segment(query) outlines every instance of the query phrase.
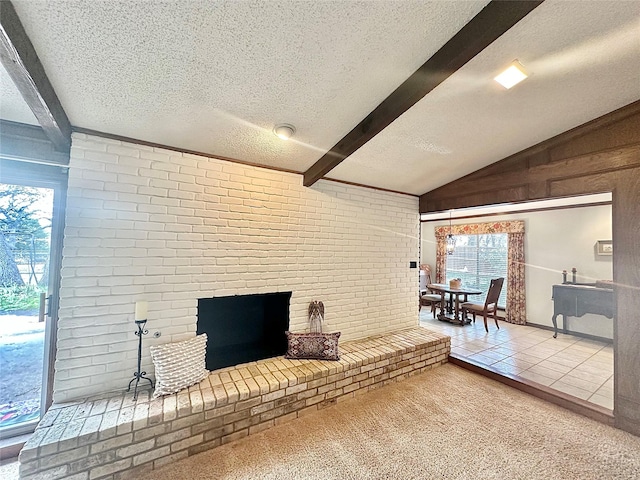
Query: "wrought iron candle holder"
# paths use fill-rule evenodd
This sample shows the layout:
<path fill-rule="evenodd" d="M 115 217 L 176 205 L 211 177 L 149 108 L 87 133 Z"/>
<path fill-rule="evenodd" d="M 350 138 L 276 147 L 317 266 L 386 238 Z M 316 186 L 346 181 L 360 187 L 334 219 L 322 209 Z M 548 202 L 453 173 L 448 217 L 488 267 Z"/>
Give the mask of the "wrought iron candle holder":
<path fill-rule="evenodd" d="M 142 336 L 148 334 L 148 330 L 145 327 L 147 320 L 145 319 L 143 320 L 135 320 L 135 324 L 137 325 L 138 329 L 134 334 L 139 337 L 138 348 L 138 354 L 137 371 L 133 373 L 134 378 L 130 381 L 127 390 L 129 392 L 134 381 L 135 381 L 134 394 L 133 399 L 137 401 L 138 387 L 139 383 L 141 379 L 146 380 L 150 382 L 151 388 L 154 386 L 152 380 L 146 376 L 146 372 L 141 370 L 142 344 Z"/>

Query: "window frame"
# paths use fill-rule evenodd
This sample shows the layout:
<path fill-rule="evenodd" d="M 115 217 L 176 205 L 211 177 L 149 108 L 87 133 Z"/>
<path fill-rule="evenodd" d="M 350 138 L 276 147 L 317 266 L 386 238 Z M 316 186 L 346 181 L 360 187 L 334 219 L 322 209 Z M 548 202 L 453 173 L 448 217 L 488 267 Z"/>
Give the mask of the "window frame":
<path fill-rule="evenodd" d="M 508 272 L 508 261 L 509 237 L 508 233 L 498 232 L 492 232 L 490 233 L 465 233 L 456 235 L 456 247 L 452 255 L 446 255 L 445 268 L 445 276 L 446 282 L 453 278 L 463 278 L 463 285 L 473 286 L 487 292 L 492 278 L 504 277 L 506 283 Z M 457 273 L 453 273 L 450 268 L 451 264 L 450 260 L 455 259 L 456 252 L 460 252 L 460 248 L 466 249 L 466 254 L 470 251 L 474 253 L 473 261 L 475 265 L 471 272 Z M 500 265 L 502 271 L 493 271 L 489 272 L 481 268 L 482 259 L 480 255 L 482 249 L 493 249 L 504 254 L 503 261 Z M 503 243 L 497 247 L 479 246 L 481 236 L 493 236 L 496 235 L 503 237 L 496 242 L 491 243 Z M 498 305 L 498 309 L 506 309 L 508 300 L 507 295 L 507 289 L 503 287 Z M 460 237 L 475 237 L 475 242 L 469 242 L 465 245 L 458 245 Z M 475 283 L 469 283 L 469 277 L 474 277 Z M 470 257 L 466 257 L 461 260 L 463 262 Z M 475 245 L 470 245 L 471 243 L 475 243 Z"/>

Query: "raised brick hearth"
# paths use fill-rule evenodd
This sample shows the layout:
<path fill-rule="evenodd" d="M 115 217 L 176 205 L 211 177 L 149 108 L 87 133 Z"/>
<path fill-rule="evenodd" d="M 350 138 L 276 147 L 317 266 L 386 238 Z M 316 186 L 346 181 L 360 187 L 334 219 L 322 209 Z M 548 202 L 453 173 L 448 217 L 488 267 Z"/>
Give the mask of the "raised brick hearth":
<path fill-rule="evenodd" d="M 126 479 L 168 463 L 244 437 L 390 383 L 427 370 L 446 362 L 450 351 L 450 337 L 416 327 L 341 344 L 341 361 L 289 360 L 278 357 L 215 371 L 199 384 L 179 393 L 157 399 L 149 399 L 149 392 L 142 392 L 135 403 L 130 394 L 55 405 L 45 415 L 31 438 L 20 453 L 20 479 L 53 479 L 63 478 L 71 480 Z"/>

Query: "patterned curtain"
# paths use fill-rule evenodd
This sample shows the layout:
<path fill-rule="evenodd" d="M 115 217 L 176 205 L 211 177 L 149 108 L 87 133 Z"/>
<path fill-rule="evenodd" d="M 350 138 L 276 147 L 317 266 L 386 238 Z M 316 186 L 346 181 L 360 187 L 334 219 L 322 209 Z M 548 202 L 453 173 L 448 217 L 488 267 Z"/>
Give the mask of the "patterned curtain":
<path fill-rule="evenodd" d="M 436 266 L 435 283 L 444 283 L 446 279 L 446 236 L 436 236 L 437 243 L 436 244 Z"/>
<path fill-rule="evenodd" d="M 508 233 L 508 276 L 506 318 L 507 322 L 522 325 L 526 324 L 525 281 L 524 237 L 524 233 Z"/>
<path fill-rule="evenodd" d="M 451 234 L 456 235 L 491 234 L 496 233 L 524 233 L 524 221 L 515 220 L 517 221 L 504 221 L 485 223 L 458 225 L 453 225 L 451 228 Z M 435 227 L 435 236 L 439 239 L 440 237 L 445 238 L 449 231 L 449 225 L 443 226 Z"/>
<path fill-rule="evenodd" d="M 437 243 L 436 262 L 436 283 L 443 283 L 446 278 L 446 236 L 450 231 L 454 235 L 470 235 L 504 233 L 508 234 L 507 304 L 506 309 L 506 321 L 511 323 L 526 324 L 525 293 L 524 221 L 504 221 L 485 223 L 460 225 L 444 226 L 435 227 L 435 234 Z"/>

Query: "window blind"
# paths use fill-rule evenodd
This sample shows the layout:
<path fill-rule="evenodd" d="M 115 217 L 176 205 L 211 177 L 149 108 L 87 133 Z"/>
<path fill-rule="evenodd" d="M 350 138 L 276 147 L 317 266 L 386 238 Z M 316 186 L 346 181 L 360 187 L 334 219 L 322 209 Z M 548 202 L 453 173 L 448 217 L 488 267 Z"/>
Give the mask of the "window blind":
<path fill-rule="evenodd" d="M 508 233 L 500 234 L 456 235 L 454 254 L 446 256 L 446 281 L 456 278 L 460 278 L 464 286 L 473 287 L 483 290 L 486 295 L 492 278 L 505 277 L 505 282 L 499 298 L 498 305 L 503 308 L 506 306 L 507 288 Z"/>

